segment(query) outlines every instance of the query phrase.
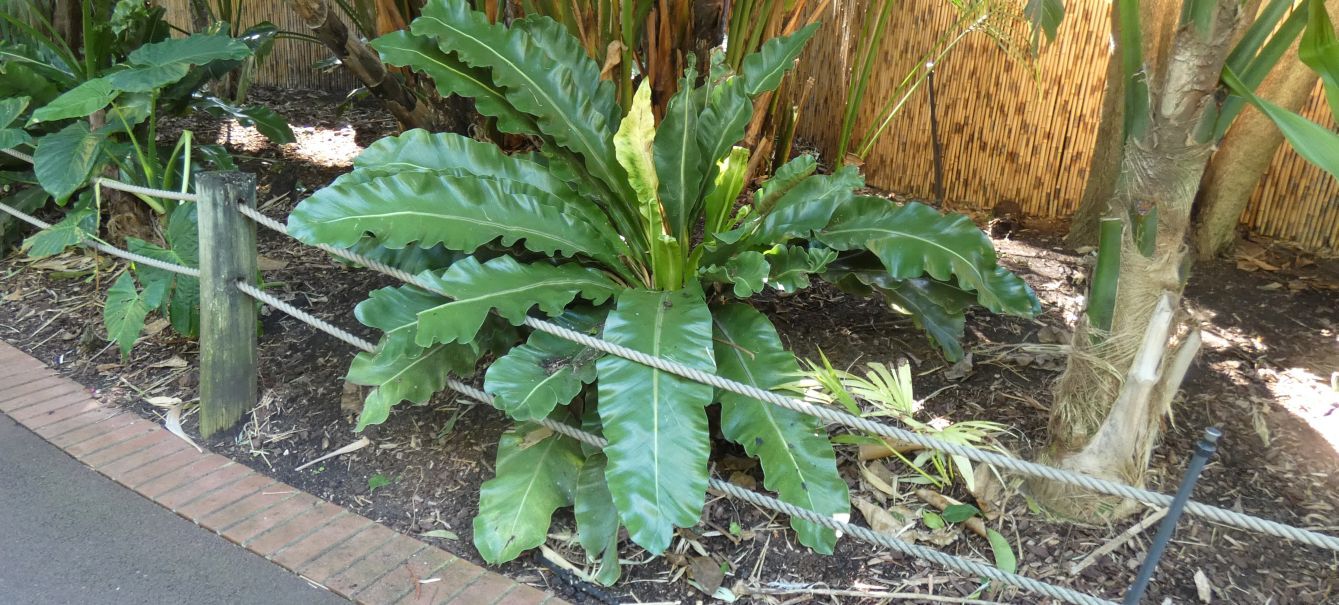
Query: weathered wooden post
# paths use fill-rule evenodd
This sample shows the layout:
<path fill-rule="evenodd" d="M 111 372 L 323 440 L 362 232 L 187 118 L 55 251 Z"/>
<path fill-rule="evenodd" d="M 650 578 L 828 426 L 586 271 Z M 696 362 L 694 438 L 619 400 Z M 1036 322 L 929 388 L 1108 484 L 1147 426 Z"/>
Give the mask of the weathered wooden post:
<path fill-rule="evenodd" d="M 239 279 L 253 284 L 257 271 L 257 258 L 255 225 L 236 210 L 239 205 L 255 207 L 256 175 L 235 172 L 210 172 L 196 175 L 196 189 L 200 196 L 198 207 L 201 323 L 200 430 L 203 437 L 234 425 L 257 400 L 257 303 L 235 287 Z"/>

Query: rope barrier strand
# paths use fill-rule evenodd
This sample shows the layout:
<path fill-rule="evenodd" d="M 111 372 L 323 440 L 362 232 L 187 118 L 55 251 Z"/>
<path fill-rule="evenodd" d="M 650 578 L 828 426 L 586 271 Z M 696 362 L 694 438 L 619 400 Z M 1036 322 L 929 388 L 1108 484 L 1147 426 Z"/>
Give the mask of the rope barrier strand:
<path fill-rule="evenodd" d="M 836 409 L 820 406 L 741 383 L 663 359 L 532 317 L 527 317 L 524 324 L 532 328 L 608 353 L 708 385 L 819 418 L 827 422 L 967 458 L 1023 474 L 1077 486 L 1093 491 L 1137 501 L 1154 507 L 1167 507 L 1172 500 L 1171 496 L 1121 483 L 1006 456 L 1001 454 L 938 439 L 852 415 Z M 1284 538 L 1339 552 L 1339 538 L 1192 501 L 1186 505 L 1186 512 L 1222 524 Z M 446 295 L 413 275 L 347 250 L 321 245 L 320 249 L 440 295 Z M 242 213 L 277 232 L 288 235 L 285 225 L 252 209 L 242 208 Z"/>
<path fill-rule="evenodd" d="M 711 488 L 760 507 L 803 519 L 845 533 L 865 542 L 917 557 L 967 575 L 983 577 L 1079 605 L 1114 605 L 1114 603 L 1066 588 L 1004 571 L 984 563 L 960 557 L 886 536 L 860 526 L 838 520 L 711 477 L 709 484 Z M 244 282 L 238 282 L 237 287 L 245 293 L 311 326 L 361 350 L 370 352 L 375 348 L 373 344 L 291 305 Z M 560 422 L 545 418 L 537 423 L 560 434 L 602 449 L 609 445 L 606 439 Z M 482 405 L 492 405 L 493 398 L 485 392 L 453 378 L 448 378 L 446 387 Z"/>
<path fill-rule="evenodd" d="M 91 240 L 85 238 L 80 241 L 80 245 L 92 248 L 107 254 L 125 259 L 140 264 L 179 274 L 199 278 L 199 272 L 197 268 L 183 266 L 140 255 Z M 0 210 L 40 229 L 49 229 L 52 225 L 6 204 L 0 202 Z"/>
<path fill-rule="evenodd" d="M 94 185 L 157 198 L 178 200 L 182 201 L 199 202 L 200 198 L 198 194 L 192 193 L 157 189 L 130 184 L 105 177 L 99 177 L 93 180 Z M 11 149 L 5 149 L 4 152 L 14 157 L 29 163 L 34 163 L 33 156 Z"/>

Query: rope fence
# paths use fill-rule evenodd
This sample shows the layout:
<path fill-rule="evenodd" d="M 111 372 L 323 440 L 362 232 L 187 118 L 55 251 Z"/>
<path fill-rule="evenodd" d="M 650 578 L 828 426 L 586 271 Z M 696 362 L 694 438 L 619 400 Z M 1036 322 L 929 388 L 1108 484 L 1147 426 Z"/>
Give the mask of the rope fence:
<path fill-rule="evenodd" d="M 1172 506 L 1174 498 L 1164 494 L 934 438 L 728 379 L 562 327 L 535 317 L 527 317 L 523 325 L 573 342 L 700 383 L 814 417 L 829 423 L 970 459 L 1016 473 L 1056 481 L 1158 507 Z M 1113 602 L 1017 574 L 1006 572 L 987 564 L 907 542 L 713 478 L 709 486 L 722 494 L 842 532 L 862 541 L 925 560 L 967 575 L 993 580 L 1067 602 L 1082 605 L 1109 605 Z M 1296 541 L 1339 552 L 1339 538 L 1265 519 L 1193 501 L 1186 504 L 1186 511 L 1213 522 Z M 235 289 L 364 352 L 375 352 L 376 345 L 293 306 L 239 278 Z M 441 296 L 447 295 L 417 276 L 350 251 L 325 245 L 316 245 L 321 250 Z M 162 262 L 85 238 L 79 243 L 140 264 L 199 278 L 199 269 Z M 98 185 L 154 197 L 198 202 L 210 198 L 202 193 L 184 193 L 144 188 L 98 177 Z M 539 424 L 579 441 L 602 448 L 608 443 L 601 437 L 546 418 Z M 264 227 L 288 237 L 286 226 L 246 204 L 234 204 L 239 214 Z M 487 393 L 448 376 L 447 387 L 477 403 L 492 406 L 493 399 Z M 51 225 L 0 202 L 0 210 L 45 230 Z M 10 155 L 32 162 L 31 156 L 6 149 Z"/>

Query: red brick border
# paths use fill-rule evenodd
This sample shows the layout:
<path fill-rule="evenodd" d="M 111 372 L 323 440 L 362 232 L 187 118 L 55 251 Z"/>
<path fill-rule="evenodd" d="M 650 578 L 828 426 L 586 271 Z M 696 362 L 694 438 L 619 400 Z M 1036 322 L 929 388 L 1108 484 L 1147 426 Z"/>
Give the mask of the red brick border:
<path fill-rule="evenodd" d="M 130 413 L 101 406 L 83 387 L 57 374 L 18 349 L 0 341 L 0 411 L 100 473 L 185 518 L 337 594 L 361 604 L 566 605 L 560 598 L 487 570 L 275 480 L 218 454 L 199 452 L 158 425 Z"/>

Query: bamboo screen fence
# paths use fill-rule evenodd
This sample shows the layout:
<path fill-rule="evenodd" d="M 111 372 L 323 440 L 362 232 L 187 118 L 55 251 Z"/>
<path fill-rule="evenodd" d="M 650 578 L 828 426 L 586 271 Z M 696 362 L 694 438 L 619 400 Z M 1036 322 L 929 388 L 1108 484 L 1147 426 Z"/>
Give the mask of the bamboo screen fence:
<path fill-rule="evenodd" d="M 1096 136 L 1109 52 L 1109 2 L 1105 0 L 1067 0 L 1067 13 L 1055 42 L 1043 48 L 1035 74 L 1003 52 L 993 40 L 980 32 L 968 35 L 936 69 L 935 87 L 947 206 L 962 209 L 988 208 L 1005 199 L 1018 203 L 1029 217 L 1069 217 L 1081 197 Z M 1307 163 L 1284 145 L 1256 190 L 1242 221 L 1256 233 L 1291 241 L 1307 249 L 1339 253 L 1339 182 Z M 815 81 L 799 133 L 829 154 L 834 153 L 846 96 L 846 76 L 854 65 L 853 44 L 869 0 L 834 0 L 800 67 L 800 75 Z M 953 24 L 956 14 L 945 0 L 897 0 L 899 5 L 879 53 L 866 104 L 857 126 L 857 132 L 869 126 L 879 105 L 891 96 L 901 79 Z M 923 86 L 894 119 L 862 167 L 871 186 L 930 198 L 934 188 L 927 96 Z M 258 83 L 345 92 L 356 85 L 342 69 L 321 73 L 311 66 L 331 55 L 324 47 L 303 41 L 279 40 L 271 57 L 260 67 Z M 286 1 L 242 1 L 246 23 L 269 21 L 288 31 L 307 31 Z M 1333 128 L 1320 86 L 1302 113 Z M 186 0 L 164 0 L 172 23 L 190 27 Z"/>
<path fill-rule="evenodd" d="M 348 92 L 357 86 L 355 79 L 341 67 L 321 71 L 312 66 L 331 57 L 332 53 L 319 43 L 288 39 L 276 40 L 272 53 L 259 67 L 255 83 L 263 85 L 342 92 Z M 286 0 L 246 0 L 240 3 L 243 28 L 267 21 L 273 23 L 282 31 L 311 33 Z M 159 4 L 167 9 L 167 20 L 173 25 L 188 31 L 191 27 L 189 0 L 163 0 Z"/>
<path fill-rule="evenodd" d="M 1099 122 L 1109 51 L 1109 2 L 1104 0 L 1067 0 L 1066 15 L 1055 42 L 1042 49 L 1035 78 L 1024 65 L 1008 57 L 991 38 L 972 32 L 936 68 L 935 96 L 944 171 L 945 203 L 950 207 L 965 209 L 989 208 L 1006 199 L 1018 203 L 1026 215 L 1049 218 L 1070 216 L 1081 198 Z M 1339 252 L 1339 183 L 1283 145 L 1256 190 L 1242 221 L 1256 233 L 1289 241 L 1318 252 Z M 800 134 L 831 155 L 836 149 L 846 94 L 846 78 L 855 61 L 853 44 L 870 2 L 866 0 L 835 0 L 825 16 L 823 32 L 812 41 L 800 67 L 802 76 L 815 78 L 813 93 L 799 127 Z M 945 0 L 900 0 L 882 47 L 856 131 L 868 128 L 882 102 L 892 97 L 902 78 L 953 24 L 957 15 Z M 928 101 L 925 87 L 919 89 L 874 147 L 863 167 L 870 185 L 918 196 L 932 197 L 934 184 Z M 1319 85 L 1302 115 L 1335 128 Z"/>

